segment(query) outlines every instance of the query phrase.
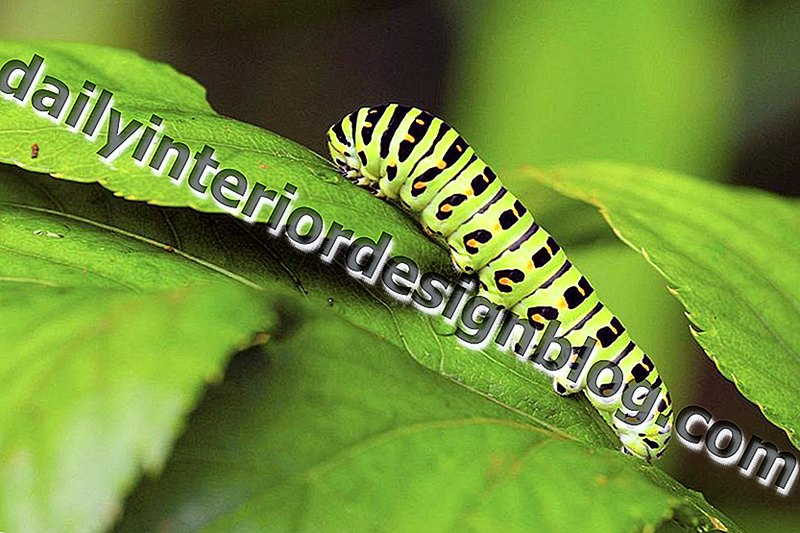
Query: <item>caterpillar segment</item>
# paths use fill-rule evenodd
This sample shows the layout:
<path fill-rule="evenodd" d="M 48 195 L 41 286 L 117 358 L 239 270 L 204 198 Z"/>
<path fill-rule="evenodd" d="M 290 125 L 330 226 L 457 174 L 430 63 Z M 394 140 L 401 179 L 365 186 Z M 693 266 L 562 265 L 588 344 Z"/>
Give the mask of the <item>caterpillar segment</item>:
<path fill-rule="evenodd" d="M 535 330 L 542 331 L 550 321 L 559 320 L 557 335 L 565 337 L 574 348 L 566 365 L 554 373 L 554 390 L 562 396 L 584 391 L 594 407 L 619 435 L 624 452 L 649 460 L 661 457 L 670 438 L 673 415 L 671 398 L 651 359 L 635 344 L 618 318 L 600 301 L 594 288 L 572 263 L 552 236 L 536 222 L 533 216 L 455 130 L 440 119 L 420 109 L 394 104 L 360 108 L 330 127 L 327 136 L 331 158 L 348 180 L 398 205 L 416 217 L 425 233 L 446 242 L 456 269 L 478 277 L 480 295 L 528 320 Z M 659 393 L 645 421 L 638 420 L 623 407 L 622 394 L 630 383 L 646 382 Z M 607 374 L 598 378 L 600 395 L 587 391 L 587 372 L 597 361 L 613 361 L 622 373 L 624 383 L 612 395 Z M 588 337 L 597 340 L 589 355 L 580 352 Z M 579 367 L 584 369 L 576 382 L 567 376 Z M 628 414 L 621 419 L 613 414 L 620 410 Z M 643 399 L 634 395 L 633 401 L 637 404 Z"/>

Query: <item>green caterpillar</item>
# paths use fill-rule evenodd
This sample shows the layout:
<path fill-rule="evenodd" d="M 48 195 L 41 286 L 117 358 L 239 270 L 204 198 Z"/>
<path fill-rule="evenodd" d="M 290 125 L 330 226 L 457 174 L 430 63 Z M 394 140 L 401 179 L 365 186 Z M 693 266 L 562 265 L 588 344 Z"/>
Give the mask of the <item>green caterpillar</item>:
<path fill-rule="evenodd" d="M 440 119 L 420 109 L 394 104 L 360 108 L 332 126 L 327 133 L 329 151 L 334 162 L 352 182 L 399 205 L 414 216 L 428 235 L 445 241 L 457 270 L 478 276 L 480 295 L 528 320 L 536 330 L 544 329 L 547 321 L 559 320 L 558 334 L 578 348 L 588 336 L 598 341 L 585 368 L 597 361 L 613 361 L 623 373 L 624 382 L 648 380 L 658 395 L 647 419 L 637 425 L 611 415 L 622 406 L 620 397 L 604 398 L 587 392 L 587 397 L 619 435 L 623 451 L 650 460 L 661 456 L 670 437 L 673 415 L 670 396 L 651 360 L 630 338 L 621 322 L 600 302 L 594 289 L 569 260 L 554 239 L 534 221 L 533 217 L 517 198 L 505 188 L 495 174 L 456 131 Z M 576 362 L 577 353 L 574 349 L 570 362 L 554 378 L 554 388 L 561 395 L 571 394 L 586 388 L 586 373 L 574 383 L 565 377 Z"/>

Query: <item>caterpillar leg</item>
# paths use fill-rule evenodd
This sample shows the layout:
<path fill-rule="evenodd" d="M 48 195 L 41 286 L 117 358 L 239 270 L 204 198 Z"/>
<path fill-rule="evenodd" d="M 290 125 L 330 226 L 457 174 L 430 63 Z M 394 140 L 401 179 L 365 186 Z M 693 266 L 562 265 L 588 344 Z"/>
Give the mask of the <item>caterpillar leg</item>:
<path fill-rule="evenodd" d="M 659 458 L 663 455 L 666 445 L 670 439 L 669 428 L 664 432 L 637 431 L 630 426 L 621 422 L 614 417 L 613 413 L 600 411 L 601 415 L 614 430 L 622 444 L 619 450 L 624 454 L 639 458 L 649 462 Z M 646 421 L 642 426 L 647 425 Z"/>
<path fill-rule="evenodd" d="M 368 191 L 374 196 L 378 198 L 386 198 L 385 193 L 381 190 L 377 181 L 364 177 L 359 174 L 351 175 L 352 171 L 345 173 L 345 177 L 355 185 Z"/>
<path fill-rule="evenodd" d="M 640 431 L 634 429 L 615 418 L 612 425 L 617 432 L 622 443 L 622 451 L 627 454 L 636 456 L 644 459 L 650 462 L 662 456 L 671 437 L 672 417 L 670 414 L 669 420 L 663 428 L 649 420 L 640 425 L 647 427 Z"/>
<path fill-rule="evenodd" d="M 636 417 L 630 413 L 622 419 L 615 416 L 615 412 L 607 411 L 599 411 L 619 436 L 624 453 L 642 458 L 649 462 L 662 456 L 670 439 L 673 420 L 673 414 L 669 394 L 662 391 L 656 401 L 655 407 L 643 422 L 636 424 Z M 626 411 L 625 407 L 620 407 L 622 411 Z"/>
<path fill-rule="evenodd" d="M 583 347 L 577 346 L 573 346 L 571 357 L 563 369 L 553 378 L 553 387 L 555 392 L 562 396 L 569 396 L 582 390 L 585 386 L 585 375 L 580 375 L 577 381 L 573 381 L 568 378 L 568 374 L 580 366 L 580 354 L 579 350 Z"/>
<path fill-rule="evenodd" d="M 565 378 L 554 377 L 553 380 L 553 388 L 555 392 L 561 396 L 569 396 L 574 394 L 580 391 L 580 389 L 575 387 L 575 384 Z"/>

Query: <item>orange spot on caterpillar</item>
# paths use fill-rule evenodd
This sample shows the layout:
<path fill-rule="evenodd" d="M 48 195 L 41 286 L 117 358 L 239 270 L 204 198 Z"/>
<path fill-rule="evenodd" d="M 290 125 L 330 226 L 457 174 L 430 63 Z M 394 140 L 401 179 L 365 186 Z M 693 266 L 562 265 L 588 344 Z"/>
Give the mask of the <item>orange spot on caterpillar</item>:
<path fill-rule="evenodd" d="M 404 140 L 411 143 L 415 142 L 415 138 L 411 135 L 407 133 L 405 136 Z"/>
<path fill-rule="evenodd" d="M 452 207 L 450 204 L 446 204 L 441 207 L 441 211 L 446 213 L 452 211 Z"/>
<path fill-rule="evenodd" d="M 374 126 L 373 125 L 371 122 L 367 121 L 366 121 L 364 125 L 366 128 L 370 128 Z"/>
<path fill-rule="evenodd" d="M 557 304 L 557 306 L 558 308 L 564 310 L 567 306 L 566 298 L 562 297 Z"/>
<path fill-rule="evenodd" d="M 440 170 L 446 168 L 447 165 L 445 161 L 443 160 L 439 160 L 436 165 L 436 167 L 440 169 Z"/>
<path fill-rule="evenodd" d="M 478 246 L 478 244 L 476 240 L 474 239 L 469 239 L 466 243 L 468 247 L 473 248 L 477 248 Z"/>
<path fill-rule="evenodd" d="M 532 261 L 531 260 L 527 260 L 529 261 L 526 264 L 526 270 L 528 270 L 530 271 L 534 269 L 534 265 Z"/>
<path fill-rule="evenodd" d="M 413 184 L 413 188 L 416 190 L 424 189 L 426 186 L 424 182 L 417 182 Z"/>
<path fill-rule="evenodd" d="M 418 118 L 418 119 L 415 120 L 416 123 L 420 125 L 424 125 L 425 124 L 424 120 Z"/>
<path fill-rule="evenodd" d="M 508 278 L 507 277 L 503 277 L 498 280 L 498 283 L 504 285 L 504 286 L 508 286 L 512 285 L 512 281 Z"/>
<path fill-rule="evenodd" d="M 457 143 L 456 148 L 459 153 L 462 153 L 463 152 L 463 148 L 459 145 Z"/>

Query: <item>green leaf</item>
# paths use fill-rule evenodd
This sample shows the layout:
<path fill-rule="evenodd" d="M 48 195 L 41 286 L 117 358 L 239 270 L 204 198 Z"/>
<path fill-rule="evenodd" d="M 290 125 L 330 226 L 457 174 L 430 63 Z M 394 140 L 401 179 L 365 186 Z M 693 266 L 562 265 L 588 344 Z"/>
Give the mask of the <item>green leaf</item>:
<path fill-rule="evenodd" d="M 197 271 L 201 280 L 223 275 L 260 288 L 297 285 L 319 306 L 334 297 L 336 311 L 405 349 L 415 359 L 506 405 L 530 414 L 533 422 L 544 427 L 557 427 L 589 443 L 616 447 L 616 440 L 587 402 L 569 402 L 570 409 L 560 409 L 560 399 L 553 397 L 549 380 L 530 366 L 494 349 L 476 353 L 460 345 L 439 320 L 427 317 L 368 286 L 352 281 L 338 268 L 329 268 L 283 244 L 278 247 L 261 225 L 249 226 L 220 215 L 218 223 L 197 225 L 197 214 L 174 210 L 142 217 L 143 205 L 108 206 L 108 199 L 95 199 L 96 193 L 62 193 L 63 184 L 39 180 L 37 186 L 9 182 L 10 191 L 0 191 L 7 204 L 9 223 L 0 228 L 0 243 L 23 255 L 13 268 L 53 284 L 63 284 L 62 276 L 83 276 L 85 282 L 106 286 L 113 283 L 135 288 L 166 288 L 191 281 L 190 271 Z M 420 233 L 413 220 L 342 179 L 328 162 L 303 147 L 271 133 L 213 113 L 202 100 L 203 89 L 171 69 L 124 52 L 73 44 L 43 44 L 34 46 L 0 43 L 0 62 L 5 57 L 29 57 L 35 52 L 44 57 L 47 72 L 78 88 L 85 78 L 114 92 L 116 105 L 126 119 L 136 117 L 145 122 L 154 110 L 164 119 L 165 133 L 178 140 L 216 147 L 222 166 L 236 168 L 271 189 L 280 190 L 289 181 L 298 187 L 296 206 L 312 206 L 328 224 L 335 221 L 355 230 L 357 235 L 377 239 L 383 231 L 395 236 L 393 254 L 413 257 L 422 270 L 451 271 L 446 253 Z M 183 184 L 176 185 L 169 177 L 157 177 L 124 154 L 109 169 L 95 152 L 103 141 L 92 142 L 6 100 L 0 100 L 0 131 L 3 135 L 0 160 L 71 181 L 95 181 L 119 195 L 160 205 L 187 206 L 200 211 L 221 211 L 211 200 L 200 200 Z M 31 233 L 40 228 L 29 219 L 31 211 L 56 234 L 61 224 L 77 228 L 79 239 L 44 239 Z M 79 194 L 64 216 L 65 195 Z M 40 156 L 30 160 L 30 145 L 37 142 Z M 55 274 L 53 264 L 69 263 L 70 267 Z M 122 244 L 101 244 L 125 235 Z M 267 208 L 258 220 L 266 220 L 270 213 Z M 165 254 L 167 248 L 181 253 Z"/>
<path fill-rule="evenodd" d="M 134 486 L 141 468 L 154 473 L 160 469 L 205 383 L 219 379 L 229 353 L 250 343 L 252 334 L 271 323 L 270 314 L 260 304 L 256 291 L 229 284 L 180 288 L 140 295 L 128 290 L 89 288 L 53 288 L 22 280 L 0 283 L 0 343 L 3 347 L 0 370 L 0 487 L 0 528 L 20 533 L 48 531 L 101 531 L 121 513 L 121 498 Z"/>
<path fill-rule="evenodd" d="M 335 172 L 331 163 L 300 145 L 257 127 L 215 114 L 205 100 L 205 90 L 193 81 L 165 65 L 145 60 L 130 52 L 74 43 L 56 43 L 25 45 L 0 41 L 0 65 L 13 57 L 28 62 L 35 52 L 44 58 L 44 71 L 66 83 L 73 93 L 77 93 L 86 79 L 114 93 L 114 107 L 122 113 L 122 125 L 134 119 L 147 125 L 153 113 L 162 118 L 164 134 L 188 145 L 194 154 L 206 145 L 215 148 L 215 158 L 220 161 L 220 169 L 233 168 L 243 173 L 253 182 L 258 181 L 279 192 L 287 182 L 299 186 L 298 197 L 293 206 L 312 206 L 326 221 L 337 220 L 348 227 L 356 227 L 365 220 L 384 220 L 391 211 L 389 206 L 371 200 L 367 191 L 351 192 L 348 182 Z M 149 166 L 138 164 L 131 156 L 136 143 L 129 146 L 109 165 L 96 153 L 105 143 L 109 121 L 102 122 L 96 139 L 92 141 L 64 126 L 57 127 L 49 120 L 36 113 L 30 105 L 20 106 L 7 99 L 0 99 L 0 132 L 3 140 L 0 146 L 0 161 L 72 181 L 99 183 L 119 196 L 163 206 L 187 206 L 203 212 L 223 212 L 208 194 L 201 198 L 183 182 L 178 183 L 166 175 L 156 176 Z M 392 233 L 411 229 L 414 223 L 408 218 L 393 216 L 385 226 L 361 227 L 363 235 L 378 238 L 382 230 Z M 409 237 L 396 244 L 398 253 L 430 251 L 436 246 L 418 232 L 409 232 Z M 267 202 L 257 219 L 265 222 L 272 212 Z M 38 157 L 32 158 L 31 147 L 38 144 Z M 341 194 L 344 185 L 350 194 Z M 322 124 L 320 136 L 327 126 Z"/>
<path fill-rule="evenodd" d="M 649 168 L 610 163 L 593 163 L 559 168 L 543 172 L 525 168 L 520 172 L 571 197 L 595 205 L 622 241 L 641 253 L 666 279 L 672 292 L 685 308 L 695 337 L 723 374 L 735 383 L 744 396 L 758 405 L 769 420 L 784 429 L 796 447 L 800 448 L 800 413 L 797 409 L 797 385 L 794 377 L 800 374 L 800 334 L 795 326 L 800 307 L 800 207 L 797 201 L 752 189 L 728 187 Z"/>
<path fill-rule="evenodd" d="M 427 367 L 440 382 L 530 428 L 524 431 L 539 433 L 616 468 L 626 464 L 626 473 L 657 492 L 665 490 L 680 497 L 661 506 L 657 516 L 664 517 L 675 507 L 684 522 L 707 528 L 720 514 L 659 470 L 619 456 L 616 440 L 585 399 L 564 400 L 552 393 L 548 379 L 528 365 L 492 348 L 479 352 L 462 347 L 437 318 L 428 317 L 345 275 L 340 265 L 327 265 L 270 236 L 262 224 L 249 225 L 225 214 L 200 214 L 219 210 L 213 202 L 197 198 L 184 186 L 136 165 L 124 154 L 107 168 L 95 153 L 100 145 L 52 124 L 7 100 L 0 100 L 0 160 L 60 178 L 56 180 L 27 172 L 0 167 L 0 255 L 0 284 L 36 284 L 44 286 L 165 291 L 218 279 L 270 293 L 292 289 L 318 309 L 333 301 L 332 312 L 373 335 L 365 348 L 370 356 L 386 352 L 414 368 Z M 202 100 L 202 88 L 164 66 L 150 63 L 126 52 L 63 44 L 21 45 L 0 43 L 0 58 L 28 57 L 35 51 L 46 58 L 48 72 L 76 88 L 87 78 L 115 92 L 116 106 L 127 120 L 133 117 L 146 121 L 154 110 L 164 119 L 166 133 L 199 149 L 204 143 L 216 148 L 223 167 L 235 168 L 275 190 L 289 181 L 299 187 L 297 205 L 313 206 L 328 223 L 335 221 L 355 230 L 357 235 L 376 238 L 383 230 L 396 236 L 394 253 L 410 256 L 425 270 L 448 271 L 447 253 L 422 236 L 412 221 L 360 189 L 346 185 L 324 160 L 300 146 L 258 128 L 216 115 Z M 68 181 L 95 182 L 121 196 L 171 208 L 115 200 L 97 185 L 77 184 Z M 326 345 L 310 331 L 295 341 L 305 347 Z M 542 465 L 538 483 L 565 483 Z M 261 440 L 275 436 L 272 427 L 262 427 L 252 436 Z M 594 500 L 576 501 L 582 514 L 594 509 Z M 653 512 L 632 507 L 629 516 L 653 517 Z M 345 342 L 356 334 L 343 327 L 336 342 Z M 391 398 L 376 393 L 384 410 L 391 410 Z M 348 429 L 350 420 L 330 416 L 330 422 Z M 30 159 L 30 146 L 39 144 L 39 157 Z M 421 398 L 408 395 L 409 410 Z M 332 450 L 345 444 L 334 440 L 329 443 Z M 516 447 L 530 444 L 515 436 Z M 248 403 L 243 408 L 250 413 L 258 405 Z M 319 406 L 333 413 L 337 404 Z M 35 301 L 28 312 L 38 317 Z M 351 387 L 359 382 L 352 380 L 341 383 Z M 392 461 L 385 469 L 402 467 Z M 161 433 L 165 443 L 173 435 Z M 599 462 L 588 470 L 599 472 Z M 244 490 L 249 482 L 240 478 Z"/>
<path fill-rule="evenodd" d="M 367 531 L 390 526 L 393 531 L 622 531 L 649 530 L 688 506 L 697 521 L 699 507 L 703 529 L 723 522 L 696 493 L 647 478 L 658 473 L 637 460 L 606 449 L 591 449 L 559 434 L 532 426 L 527 418 L 491 403 L 405 357 L 402 351 L 327 312 L 307 312 L 296 308 L 291 315 L 292 333 L 267 344 L 268 361 L 249 355 L 237 359 L 224 384 L 206 397 L 161 479 L 143 483 L 128 501 L 128 511 L 117 531 L 221 532 L 238 531 Z"/>

